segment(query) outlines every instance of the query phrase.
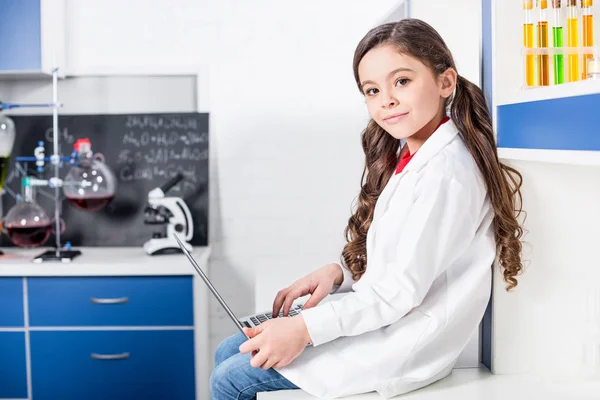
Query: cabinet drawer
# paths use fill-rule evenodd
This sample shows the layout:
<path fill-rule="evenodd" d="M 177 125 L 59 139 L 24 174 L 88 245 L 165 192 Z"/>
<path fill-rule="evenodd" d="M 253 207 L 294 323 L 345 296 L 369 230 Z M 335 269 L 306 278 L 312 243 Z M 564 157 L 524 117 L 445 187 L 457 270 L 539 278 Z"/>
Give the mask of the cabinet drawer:
<path fill-rule="evenodd" d="M 11 278 L 0 278 L 0 327 L 24 327 L 23 288 L 23 283 L 22 278 Z"/>
<path fill-rule="evenodd" d="M 193 293 L 191 276 L 152 276 L 152 277 L 38 277 L 28 279 L 29 314 L 30 326 L 193 326 Z"/>
<path fill-rule="evenodd" d="M 0 398 L 27 398 L 27 384 L 25 334 L 24 332 L 0 332 Z"/>
<path fill-rule="evenodd" d="M 195 388 L 193 330 L 163 331 L 35 331 L 30 334 L 31 348 L 33 396 L 36 400 L 75 399 L 97 400 L 164 399 L 195 399 Z"/>

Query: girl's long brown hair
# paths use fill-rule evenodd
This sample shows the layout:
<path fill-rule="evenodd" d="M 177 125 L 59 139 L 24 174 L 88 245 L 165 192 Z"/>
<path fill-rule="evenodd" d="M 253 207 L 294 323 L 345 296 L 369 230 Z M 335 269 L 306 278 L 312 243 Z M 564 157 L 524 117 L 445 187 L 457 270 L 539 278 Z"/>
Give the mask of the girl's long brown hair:
<path fill-rule="evenodd" d="M 450 114 L 484 179 L 495 215 L 493 222 L 498 259 L 508 291 L 518 285 L 516 276 L 522 273 L 521 242 L 523 231 L 518 219 L 522 209 L 521 187 L 522 178 L 519 172 L 499 161 L 491 119 L 482 90 L 459 74 L 454 95 L 448 99 Z M 400 142 L 380 127 L 375 121 L 371 120 L 362 134 L 362 145 L 365 155 L 365 165 L 361 179 L 361 188 L 356 207 L 344 232 L 347 242 L 342 252 L 343 261 L 352 273 L 354 280 L 358 280 L 364 273 L 367 265 L 366 244 L 367 232 L 371 224 L 376 201 L 397 166 Z M 391 44 L 397 47 L 399 52 L 416 58 L 429 67 L 436 77 L 449 68 L 456 69 L 452 54 L 439 34 L 429 24 L 417 19 L 405 19 L 398 22 L 383 24 L 373 29 L 360 41 L 355 52 L 353 66 L 355 79 L 360 91 L 358 65 L 367 52 L 380 45 Z"/>

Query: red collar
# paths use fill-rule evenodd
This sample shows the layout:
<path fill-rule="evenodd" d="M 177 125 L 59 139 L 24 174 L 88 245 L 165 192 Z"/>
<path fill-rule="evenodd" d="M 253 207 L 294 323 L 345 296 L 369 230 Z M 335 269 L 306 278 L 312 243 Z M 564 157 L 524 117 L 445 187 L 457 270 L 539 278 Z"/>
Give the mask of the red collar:
<path fill-rule="evenodd" d="M 395 174 L 397 174 L 401 173 L 406 166 L 410 161 L 416 153 L 412 154 L 411 155 L 407 148 L 407 150 L 402 156 L 400 159 L 396 169 Z M 441 120 L 441 121 L 435 129 L 434 132 L 443 124 L 450 120 L 451 119 L 447 116 Z"/>

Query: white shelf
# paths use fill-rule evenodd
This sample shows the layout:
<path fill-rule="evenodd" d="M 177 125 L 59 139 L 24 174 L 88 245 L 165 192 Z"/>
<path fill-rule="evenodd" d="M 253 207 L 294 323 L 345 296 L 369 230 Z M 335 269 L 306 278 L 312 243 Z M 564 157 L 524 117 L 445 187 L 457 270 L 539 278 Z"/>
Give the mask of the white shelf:
<path fill-rule="evenodd" d="M 454 369 L 451 375 L 424 388 L 403 395 L 398 398 L 404 400 L 479 400 L 483 399 L 494 400 L 502 400 L 509 399 L 520 400 L 539 399 L 548 400 L 579 399 L 597 399 L 600 388 L 600 381 L 591 379 L 569 379 L 562 377 L 539 376 L 517 375 L 493 375 L 484 367 L 479 368 Z M 316 398 L 301 390 L 285 390 L 287 391 L 263 392 L 257 394 L 257 400 L 312 400 Z M 340 400 L 378 400 L 383 399 L 376 391 L 371 393 L 341 397 Z"/>
<path fill-rule="evenodd" d="M 511 96 L 505 96 L 505 98 L 496 97 L 496 106 L 535 101 L 587 95 L 600 93 L 600 80 L 584 80 L 580 81 L 545 87 L 528 88 L 523 90 L 518 93 Z"/>
<path fill-rule="evenodd" d="M 52 80 L 52 71 L 32 70 L 5 70 L 0 72 L 0 80 L 10 80 L 31 79 Z M 64 78 L 65 76 L 64 72 L 59 69 L 58 74 L 58 78 Z"/>
<path fill-rule="evenodd" d="M 600 166 L 600 151 L 557 150 L 533 149 L 498 148 L 498 155 L 501 160 L 518 160 L 562 164 L 589 166 Z"/>
<path fill-rule="evenodd" d="M 109 65 L 105 66 L 83 67 L 74 67 L 65 72 L 68 77 L 85 76 L 93 76 L 97 77 L 112 76 L 196 76 L 201 72 L 206 72 L 206 67 L 199 65 L 170 65 L 159 66 L 153 65 L 149 66 L 145 65 L 136 65 L 114 66 Z"/>

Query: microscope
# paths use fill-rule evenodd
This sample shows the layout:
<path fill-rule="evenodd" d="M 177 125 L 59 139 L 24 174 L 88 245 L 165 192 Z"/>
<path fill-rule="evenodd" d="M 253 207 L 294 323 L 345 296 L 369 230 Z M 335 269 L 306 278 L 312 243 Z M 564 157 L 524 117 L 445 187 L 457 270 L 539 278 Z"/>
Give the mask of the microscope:
<path fill-rule="evenodd" d="M 166 225 L 166 232 L 154 232 L 151 239 L 144 243 L 143 247 L 147 254 L 151 255 L 164 254 L 176 252 L 182 252 L 174 236 L 175 233 L 181 238 L 184 245 L 188 251 L 192 252 L 192 247 L 189 243 L 193 236 L 193 220 L 189 209 L 185 202 L 179 197 L 165 197 L 165 193 L 183 179 L 183 175 L 179 173 L 159 187 L 155 188 L 148 193 L 148 205 L 145 210 L 145 216 L 144 223 L 150 225 Z"/>

